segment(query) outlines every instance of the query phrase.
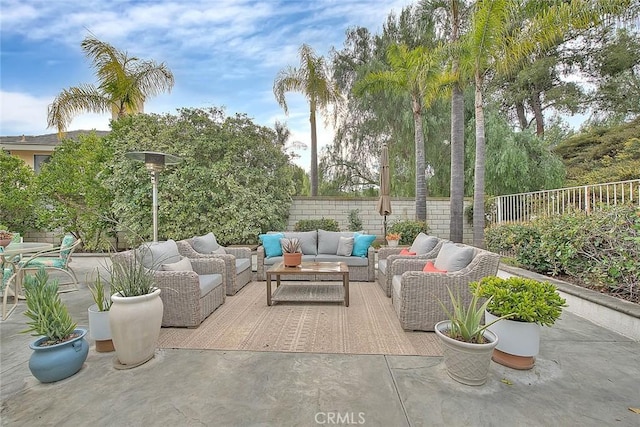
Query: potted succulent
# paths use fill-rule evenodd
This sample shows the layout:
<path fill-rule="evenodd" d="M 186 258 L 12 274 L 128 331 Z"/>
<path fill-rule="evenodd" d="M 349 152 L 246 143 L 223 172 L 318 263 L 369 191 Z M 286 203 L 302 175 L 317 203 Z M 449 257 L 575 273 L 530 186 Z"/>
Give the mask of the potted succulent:
<path fill-rule="evenodd" d="M 96 352 L 109 352 L 114 351 L 113 343 L 109 323 L 109 312 L 111 305 L 110 296 L 106 292 L 103 280 L 99 274 L 93 284 L 88 286 L 93 298 L 94 302 L 88 309 L 89 330 L 91 337 L 96 341 Z"/>
<path fill-rule="evenodd" d="M 464 306 L 459 295 L 455 297 L 449 288 L 452 309 L 450 310 L 441 301 L 440 304 L 450 319 L 438 322 L 435 326 L 435 331 L 443 346 L 444 360 L 448 374 L 455 380 L 465 385 L 483 385 L 487 379 L 493 350 L 498 343 L 498 336 L 488 329 L 490 325 L 483 325 L 483 316 L 490 299 L 480 305 L 480 298 L 474 294 L 468 307 Z"/>
<path fill-rule="evenodd" d="M 540 334 L 540 326 L 552 326 L 560 316 L 566 301 L 559 295 L 555 286 L 550 283 L 519 277 L 502 278 L 496 277 L 487 277 L 471 284 L 474 293 L 481 297 L 486 297 L 490 298 L 485 315 L 486 322 L 491 322 L 495 319 L 510 312 L 509 319 L 494 323 L 489 329 L 500 336 L 500 342 L 494 352 L 493 361 L 515 369 L 531 369 L 534 365 L 539 350 Z"/>
<path fill-rule="evenodd" d="M 32 332 L 33 336 L 42 336 L 29 345 L 33 352 L 29 361 L 29 368 L 32 374 L 40 381 L 44 383 L 58 381 L 71 376 L 79 371 L 87 358 L 89 346 L 85 338 L 87 331 L 82 328 L 77 328 L 77 324 L 72 319 L 67 308 L 62 302 L 58 293 L 58 280 L 49 281 L 49 276 L 42 267 L 32 276 L 26 276 L 24 280 L 24 286 L 27 308 L 24 314 L 31 320 L 26 323 L 29 327 L 24 333 Z"/>
<path fill-rule="evenodd" d="M 285 267 L 296 267 L 301 265 L 302 259 L 301 245 L 299 239 L 295 238 L 288 239 L 284 237 L 281 241 L 281 245 L 283 253 L 283 263 Z"/>
<path fill-rule="evenodd" d="M 145 267 L 131 250 L 126 253 L 112 255 L 112 264 L 110 268 L 112 300 L 112 304 L 109 313 L 109 322 L 116 358 L 113 365 L 118 369 L 128 369 L 144 364 L 154 356 L 162 322 L 163 312 L 163 303 L 160 297 L 161 290 L 155 286 L 153 272 Z"/>
<path fill-rule="evenodd" d="M 0 246 L 4 248 L 10 244 L 13 238 L 13 233 L 3 229 L 2 230 L 0 226 Z"/>
<path fill-rule="evenodd" d="M 401 238 L 401 234 L 399 233 L 388 233 L 386 236 L 387 244 L 391 247 L 397 247 Z"/>

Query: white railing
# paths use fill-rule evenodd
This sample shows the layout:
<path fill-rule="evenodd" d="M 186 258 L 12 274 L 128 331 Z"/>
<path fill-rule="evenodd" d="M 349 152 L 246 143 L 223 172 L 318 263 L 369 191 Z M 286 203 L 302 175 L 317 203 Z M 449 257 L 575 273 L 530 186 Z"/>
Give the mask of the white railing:
<path fill-rule="evenodd" d="M 640 179 L 589 185 L 500 196 L 495 196 L 493 209 L 487 212 L 488 219 L 493 224 L 499 224 L 507 222 L 525 222 L 540 216 L 565 213 L 565 211 L 578 209 L 588 213 L 599 206 L 606 206 L 622 204 L 633 204 L 640 207 Z"/>

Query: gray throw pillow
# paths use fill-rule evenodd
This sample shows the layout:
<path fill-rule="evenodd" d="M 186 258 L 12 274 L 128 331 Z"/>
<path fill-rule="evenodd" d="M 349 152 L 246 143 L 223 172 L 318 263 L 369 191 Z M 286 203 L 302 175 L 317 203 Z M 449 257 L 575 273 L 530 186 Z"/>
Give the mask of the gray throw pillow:
<path fill-rule="evenodd" d="M 192 245 L 195 251 L 202 254 L 210 254 L 219 248 L 219 245 L 214 234 L 211 232 L 205 235 L 193 237 L 192 241 Z"/>
<path fill-rule="evenodd" d="M 170 239 L 164 242 L 150 243 L 144 244 L 139 248 L 139 252 L 142 257 L 142 263 L 147 269 L 159 270 L 162 264 L 168 264 L 180 261 L 182 257 L 179 253 L 177 245 L 175 241 Z"/>
<path fill-rule="evenodd" d="M 354 238 L 352 237 L 346 237 L 340 236 L 337 250 L 336 255 L 341 256 L 351 256 L 353 248 L 354 242 Z"/>
<path fill-rule="evenodd" d="M 460 245 L 451 242 L 443 244 L 434 263 L 434 265 L 437 269 L 452 272 L 458 271 L 468 266 L 474 257 L 475 249 L 472 247 L 464 245 Z"/>
<path fill-rule="evenodd" d="M 211 252 L 213 254 L 225 254 L 227 253 L 224 247 L 220 246 L 217 249 Z"/>
<path fill-rule="evenodd" d="M 193 271 L 192 265 L 188 257 L 183 257 L 180 261 L 173 263 L 168 263 L 162 264 L 161 269 L 165 271 Z"/>
<path fill-rule="evenodd" d="M 434 236 L 429 236 L 421 232 L 415 238 L 409 251 L 417 254 L 415 255 L 422 255 L 427 253 L 434 249 L 438 242 L 438 238 Z"/>

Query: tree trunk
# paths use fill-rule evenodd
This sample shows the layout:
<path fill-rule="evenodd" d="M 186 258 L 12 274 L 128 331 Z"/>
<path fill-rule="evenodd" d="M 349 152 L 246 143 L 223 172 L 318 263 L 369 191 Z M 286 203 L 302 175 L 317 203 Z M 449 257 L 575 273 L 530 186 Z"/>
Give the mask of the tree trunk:
<path fill-rule="evenodd" d="M 540 137 L 544 137 L 544 118 L 542 114 L 542 110 L 540 98 L 540 93 L 536 90 L 532 95 L 531 103 L 536 123 L 536 135 Z"/>
<path fill-rule="evenodd" d="M 479 73 L 476 73 L 475 80 L 475 126 L 476 142 L 475 157 L 474 180 L 473 217 L 473 245 L 479 248 L 484 248 L 484 229 L 485 223 L 484 200 L 485 176 L 485 124 L 483 106 L 483 98 L 482 94 L 483 78 Z"/>
<path fill-rule="evenodd" d="M 451 157 L 450 208 L 450 240 L 459 243 L 463 241 L 464 212 L 464 100 L 462 91 L 457 84 L 453 89 L 452 95 L 451 112 L 451 139 L 450 143 Z"/>
<path fill-rule="evenodd" d="M 311 192 L 311 196 L 313 197 L 318 195 L 318 179 L 317 146 L 316 114 L 316 104 L 315 100 L 310 100 L 310 115 L 311 137 L 311 159 L 310 170 Z"/>
<path fill-rule="evenodd" d="M 412 100 L 414 123 L 415 157 L 416 205 L 416 219 L 419 221 L 426 221 L 426 202 L 427 194 L 425 174 L 425 157 L 424 140 L 422 124 L 421 105 L 419 95 L 412 95 Z"/>
<path fill-rule="evenodd" d="M 525 112 L 524 103 L 521 101 L 517 101 L 515 105 L 517 114 L 518 120 L 521 130 L 525 130 L 528 126 L 528 123 Z"/>

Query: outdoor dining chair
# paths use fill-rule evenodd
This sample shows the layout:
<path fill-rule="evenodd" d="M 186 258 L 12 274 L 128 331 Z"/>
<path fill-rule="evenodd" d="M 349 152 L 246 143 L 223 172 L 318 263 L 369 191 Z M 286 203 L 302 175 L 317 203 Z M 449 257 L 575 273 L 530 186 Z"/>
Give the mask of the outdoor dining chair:
<path fill-rule="evenodd" d="M 71 287 L 59 288 L 59 292 L 66 292 L 78 290 L 78 281 L 74 271 L 69 265 L 73 253 L 81 243 L 81 239 L 77 239 L 73 236 L 67 235 L 62 238 L 60 246 L 55 247 L 38 252 L 23 259 L 18 263 L 18 272 L 20 277 L 31 271 L 35 271 L 42 267 L 48 271 L 61 272 L 67 275 L 71 280 Z"/>

